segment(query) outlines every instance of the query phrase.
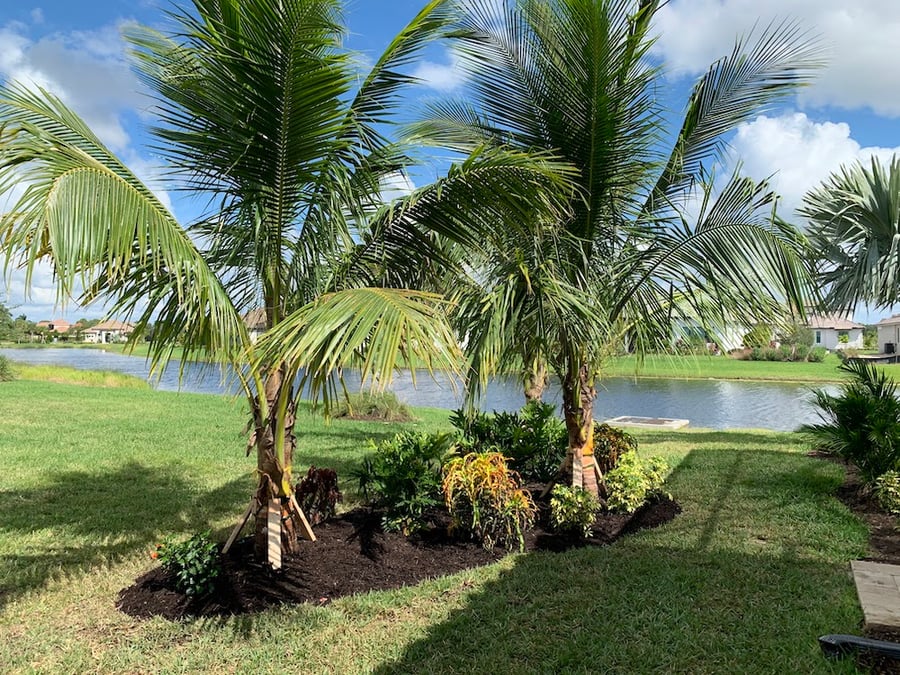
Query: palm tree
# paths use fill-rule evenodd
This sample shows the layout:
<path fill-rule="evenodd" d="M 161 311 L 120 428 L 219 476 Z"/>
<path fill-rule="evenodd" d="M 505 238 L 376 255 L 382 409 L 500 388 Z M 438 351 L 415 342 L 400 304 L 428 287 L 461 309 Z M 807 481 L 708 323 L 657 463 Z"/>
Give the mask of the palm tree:
<path fill-rule="evenodd" d="M 825 294 L 823 304 L 830 309 L 843 310 L 851 309 L 859 300 L 883 309 L 900 301 L 900 157 L 894 156 L 887 167 L 873 157 L 867 166 L 862 161 L 842 167 L 805 195 L 798 213 L 808 220 L 807 232 L 811 249 L 818 258 L 818 278 Z"/>
<path fill-rule="evenodd" d="M 28 188 L 0 220 L 0 236 L 7 266 L 23 265 L 29 278 L 38 260 L 52 265 L 62 299 L 75 293 L 81 301 L 107 299 L 111 314 L 137 316 L 132 341 L 140 341 L 153 321 L 150 349 L 154 369 L 166 364 L 176 343 L 183 346 L 185 361 L 199 355 L 232 364 L 252 409 L 247 451 L 256 450 L 258 485 L 246 517 L 255 514 L 257 552 L 277 564 L 282 546 L 295 550 L 297 527 L 311 535 L 291 493 L 296 398 L 304 386 L 327 402 L 336 392 L 342 367 L 358 364 L 364 380 L 388 383 L 394 366 L 415 356 L 434 367 L 455 369 L 458 346 L 444 318 L 446 307 L 439 295 L 405 289 L 403 274 L 421 273 L 423 255 L 440 256 L 435 237 L 446 236 L 462 242 L 481 217 L 493 221 L 526 206 L 527 200 L 497 199 L 495 194 L 538 193 L 557 175 L 522 153 L 492 150 L 476 153 L 437 182 L 389 205 L 379 198 L 385 181 L 409 165 L 408 152 L 384 136 L 400 87 L 412 80 L 399 72 L 445 21 L 443 0 L 432 0 L 395 39 L 369 73 L 358 79 L 352 55 L 342 48 L 341 0 L 194 0 L 193 11 L 173 11 L 175 29 L 170 36 L 145 27 L 128 31 L 138 70 L 157 100 L 156 150 L 171 168 L 173 187 L 200 196 L 209 212 L 185 228 L 80 119 L 48 91 L 31 92 L 13 83 L 0 89 L 0 197 L 18 183 Z M 264 307 L 269 334 L 254 346 L 241 317 L 248 310 Z M 463 206 L 480 200 L 486 207 L 471 217 Z"/>
<path fill-rule="evenodd" d="M 504 1 L 458 0 L 452 43 L 468 79 L 467 98 L 434 102 L 409 132 L 418 141 L 466 153 L 485 146 L 510 148 L 554 158 L 570 166 L 576 188 L 568 194 L 562 218 L 526 217 L 476 271 L 459 300 L 459 324 L 465 335 L 475 394 L 498 367 L 546 361 L 560 379 L 569 443 L 567 462 L 575 484 L 597 493 L 599 472 L 592 468 L 594 387 L 607 354 L 624 346 L 639 353 L 669 344 L 677 326 L 696 322 L 714 336 L 736 322 L 746 325 L 783 316 L 788 307 L 802 307 L 804 270 L 797 252 L 798 234 L 774 216 L 774 196 L 766 185 L 733 175 L 716 191 L 711 170 L 724 159 L 725 134 L 807 81 L 817 63 L 817 48 L 789 24 L 763 31 L 755 41 L 739 41 L 731 54 L 716 61 L 695 85 L 678 130 L 670 135 L 658 92 L 667 87 L 662 69 L 653 64 L 651 22 L 662 2 L 653 0 L 510 0 Z"/>

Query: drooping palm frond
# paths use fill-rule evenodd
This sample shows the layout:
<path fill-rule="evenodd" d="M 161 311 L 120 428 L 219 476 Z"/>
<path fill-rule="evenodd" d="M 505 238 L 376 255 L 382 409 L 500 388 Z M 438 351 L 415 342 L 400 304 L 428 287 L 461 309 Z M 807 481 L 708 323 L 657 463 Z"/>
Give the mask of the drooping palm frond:
<path fill-rule="evenodd" d="M 363 382 L 382 387 L 389 385 L 395 369 L 404 366 L 414 369 L 420 363 L 430 372 L 445 370 L 452 375 L 459 373 L 460 357 L 458 342 L 446 320 L 447 304 L 441 296 L 404 289 L 360 288 L 326 294 L 288 316 L 259 341 L 255 367 L 284 368 L 290 380 L 299 375 L 299 388 L 307 387 L 313 401 L 323 401 L 327 411 L 337 392 L 339 374 L 343 368 L 358 367 Z"/>
<path fill-rule="evenodd" d="M 818 268 L 818 274 L 827 294 L 824 300 L 826 307 L 837 310 L 852 308 L 858 301 L 865 301 L 876 307 L 886 308 L 900 300 L 900 157 L 894 156 L 887 167 L 874 157 L 867 166 L 861 162 L 842 167 L 818 186 L 805 195 L 799 213 L 808 220 L 807 231 Z"/>
<path fill-rule="evenodd" d="M 807 35 L 797 24 L 786 22 L 779 25 L 771 25 L 756 36 L 752 33 L 737 41 L 730 55 L 717 60 L 695 84 L 684 115 L 684 119 L 667 162 L 650 194 L 644 210 L 649 213 L 668 209 L 672 200 L 682 204 L 690 195 L 690 188 L 701 181 L 714 164 L 723 160 L 727 147 L 726 134 L 742 123 L 761 113 L 811 82 L 817 70 L 824 65 L 822 45 Z"/>
<path fill-rule="evenodd" d="M 152 192 L 94 135 L 81 119 L 49 92 L 32 93 L 14 84 L 0 89 L 0 192 L 7 193 L 16 185 L 25 185 L 25 191 L 0 218 L 0 234 L 7 272 L 17 265 L 24 266 L 29 284 L 36 263 L 49 262 L 59 283 L 60 301 L 79 293 L 85 302 L 99 297 L 113 301 L 113 309 L 140 316 L 133 340 L 141 339 L 147 324 L 157 311 L 169 319 L 168 328 L 152 335 L 151 354 L 154 369 L 167 361 L 174 344 L 167 330 L 184 342 L 184 360 L 200 351 L 235 357 L 244 348 L 246 331 L 226 292 L 183 229 Z"/>

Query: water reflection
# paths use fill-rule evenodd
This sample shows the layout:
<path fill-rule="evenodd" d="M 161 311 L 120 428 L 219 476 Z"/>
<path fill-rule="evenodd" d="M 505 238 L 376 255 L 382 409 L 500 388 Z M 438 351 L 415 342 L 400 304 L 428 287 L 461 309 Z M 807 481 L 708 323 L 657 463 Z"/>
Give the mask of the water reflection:
<path fill-rule="evenodd" d="M 760 428 L 776 430 L 794 430 L 802 423 L 817 421 L 817 416 L 812 405 L 812 388 L 808 385 L 787 383 L 700 380 L 608 378 L 599 385 L 594 417 L 601 419 L 622 415 L 670 417 L 689 419 L 692 426 L 721 429 L 734 428 Z M 59 364 L 83 369 L 120 371 L 146 380 L 150 377 L 146 359 L 95 349 L 48 348 L 44 349 L 1 349 L 1 353 L 14 360 L 38 364 Z M 400 399 L 412 405 L 450 409 L 461 406 L 463 394 L 461 386 L 442 374 L 433 380 L 424 370 L 417 373 L 414 386 L 412 372 L 404 371 L 395 376 L 391 388 Z M 218 394 L 238 391 L 219 367 L 188 364 L 184 379 L 180 381 L 177 364 L 170 364 L 159 380 L 150 382 L 159 389 Z M 515 377 L 495 379 L 489 386 L 481 407 L 488 410 L 517 410 L 524 402 L 521 387 Z M 546 401 L 560 405 L 561 399 L 558 384 L 553 383 L 545 396 Z M 351 390 L 359 387 L 359 378 L 350 373 L 347 380 Z"/>

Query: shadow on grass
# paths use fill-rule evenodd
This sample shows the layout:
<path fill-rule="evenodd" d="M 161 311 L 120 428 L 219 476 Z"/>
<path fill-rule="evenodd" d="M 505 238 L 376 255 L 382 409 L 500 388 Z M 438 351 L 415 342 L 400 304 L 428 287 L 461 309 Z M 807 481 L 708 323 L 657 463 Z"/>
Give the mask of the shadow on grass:
<path fill-rule="evenodd" d="M 252 488 L 246 478 L 235 480 L 201 494 L 179 467 L 153 469 L 132 461 L 113 472 L 97 473 L 82 471 L 61 472 L 51 477 L 49 483 L 38 488 L 0 491 L 0 532 L 8 533 L 14 549 L 0 554 L 0 607 L 16 595 L 41 586 L 51 578 L 88 569 L 93 565 L 116 561 L 146 546 L 162 533 L 184 532 L 193 533 L 208 529 L 210 521 L 230 511 L 238 515 Z"/>
<path fill-rule="evenodd" d="M 840 470 L 800 455 L 756 450 L 693 450 L 671 476 L 668 487 L 684 507 L 684 513 L 666 526 L 637 534 L 602 549 L 588 548 L 561 554 L 536 553 L 518 557 L 499 577 L 480 587 L 393 662 L 381 665 L 377 673 L 561 672 L 855 672 L 850 664 L 824 662 L 815 639 L 823 633 L 858 633 L 861 616 L 846 563 L 865 549 L 865 529 L 829 495 L 840 481 Z M 467 593 L 464 584 L 451 595 Z"/>

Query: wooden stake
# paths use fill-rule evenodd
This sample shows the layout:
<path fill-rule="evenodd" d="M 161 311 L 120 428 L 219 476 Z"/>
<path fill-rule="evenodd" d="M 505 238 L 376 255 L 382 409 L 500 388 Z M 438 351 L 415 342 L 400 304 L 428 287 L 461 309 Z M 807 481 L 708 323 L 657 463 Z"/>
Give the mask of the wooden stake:
<path fill-rule="evenodd" d="M 268 503 L 267 520 L 267 556 L 269 564 L 276 570 L 282 569 L 281 523 L 281 506 L 279 500 L 274 499 L 270 499 Z"/>
<path fill-rule="evenodd" d="M 301 522 L 301 535 L 306 539 L 312 542 L 316 542 L 316 537 L 308 520 L 295 498 L 294 494 L 291 494 L 290 499 L 290 504 L 291 506 L 299 517 Z"/>
<path fill-rule="evenodd" d="M 242 517 L 232 531 L 222 550 L 223 555 L 228 552 L 254 510 L 254 506 L 256 505 L 256 499 L 252 498 Z"/>

